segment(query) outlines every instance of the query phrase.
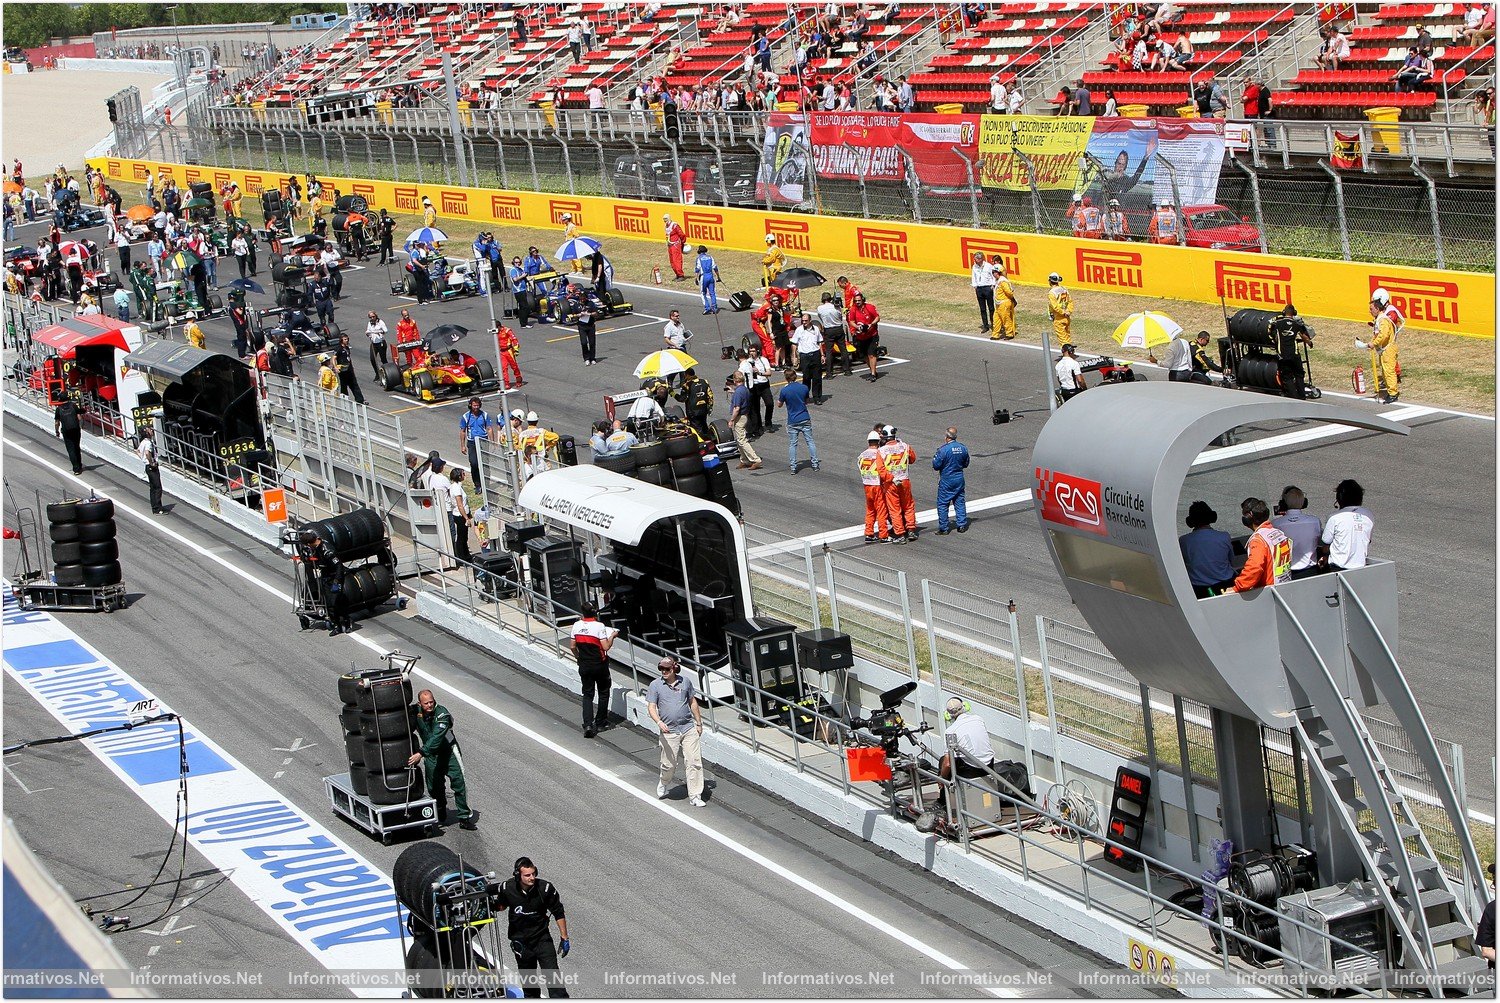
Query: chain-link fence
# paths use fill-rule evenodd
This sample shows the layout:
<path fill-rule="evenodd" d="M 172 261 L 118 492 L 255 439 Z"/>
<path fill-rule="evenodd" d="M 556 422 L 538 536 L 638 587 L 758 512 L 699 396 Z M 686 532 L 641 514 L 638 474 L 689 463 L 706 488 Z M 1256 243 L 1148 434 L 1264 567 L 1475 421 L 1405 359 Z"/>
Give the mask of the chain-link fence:
<path fill-rule="evenodd" d="M 289 110 L 257 113 L 200 106 L 190 144 L 161 136 L 152 152 L 271 172 L 370 177 L 404 182 L 459 184 L 459 142 L 472 186 L 684 202 L 681 178 L 685 168 L 696 172 L 695 200 L 701 204 L 771 208 L 1053 234 L 1071 233 L 1068 190 L 1001 191 L 971 183 L 942 188 L 906 181 L 821 178 L 807 170 L 801 203 L 775 201 L 757 180 L 773 175 L 764 150 L 764 117 L 753 113 L 681 114 L 669 122 L 651 113 L 610 112 L 597 118 L 582 112 L 467 112 L 457 144 L 444 115 L 428 108 L 382 119 L 371 114 L 315 130 Z M 1219 217 L 1216 223 L 1249 222 L 1267 251 L 1300 256 L 1401 263 L 1416 261 L 1459 270 L 1486 271 L 1495 269 L 1494 157 L 1481 126 L 1407 126 L 1407 157 L 1370 152 L 1366 170 L 1332 171 L 1320 143 L 1333 132 L 1326 123 L 1277 123 L 1274 141 L 1225 160 L 1218 183 L 1218 200 L 1238 220 Z M 1143 239 L 1144 223 L 1135 220 L 1133 239 Z M 1195 247 L 1209 239 L 1189 236 Z"/>

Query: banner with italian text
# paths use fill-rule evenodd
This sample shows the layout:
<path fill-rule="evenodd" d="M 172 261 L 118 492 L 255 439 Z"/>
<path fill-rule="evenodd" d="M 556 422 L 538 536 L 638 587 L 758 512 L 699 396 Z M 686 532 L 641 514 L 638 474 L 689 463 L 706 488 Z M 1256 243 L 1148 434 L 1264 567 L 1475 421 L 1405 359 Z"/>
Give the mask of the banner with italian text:
<path fill-rule="evenodd" d="M 1037 188 L 1043 190 L 1072 190 L 1076 188 L 1084 154 L 1096 121 L 1093 117 L 1064 117 L 981 115 L 979 132 L 980 180 L 982 187 L 1014 191 L 1029 191 L 1033 180 Z"/>
<path fill-rule="evenodd" d="M 810 117 L 815 169 L 819 177 L 873 181 L 904 181 L 908 179 L 908 157 L 918 183 L 928 189 L 967 189 L 977 182 L 979 115 L 914 114 L 848 111 L 811 113 Z"/>

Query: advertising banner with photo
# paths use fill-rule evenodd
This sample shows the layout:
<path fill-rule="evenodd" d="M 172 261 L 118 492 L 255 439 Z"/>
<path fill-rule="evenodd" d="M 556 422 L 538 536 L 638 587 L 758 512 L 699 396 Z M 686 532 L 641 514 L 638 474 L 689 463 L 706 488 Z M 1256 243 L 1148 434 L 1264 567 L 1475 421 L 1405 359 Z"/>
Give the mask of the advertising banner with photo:
<path fill-rule="evenodd" d="M 1080 168 L 1095 121 L 1093 117 L 1065 117 L 981 115 L 979 132 L 980 178 L 981 187 L 1014 191 L 1028 191 L 1031 186 L 1029 166 L 1035 171 L 1036 188 L 1043 190 L 1072 190 L 1076 188 Z"/>
<path fill-rule="evenodd" d="M 903 181 L 907 175 L 907 163 L 901 152 L 909 156 L 919 183 L 928 188 L 967 189 L 971 183 L 966 158 L 977 167 L 979 116 L 852 111 L 848 112 L 818 112 L 810 115 L 815 169 L 820 177 L 874 181 Z"/>
<path fill-rule="evenodd" d="M 1184 206 L 1215 204 L 1225 149 L 1222 123 L 1209 120 L 1097 118 L 1087 145 L 1086 165 L 1080 172 L 1078 192 L 1092 198 L 1099 206 L 1106 206 L 1110 200 L 1119 200 L 1124 211 L 1144 213 L 1164 199 L 1175 201 L 1171 173 L 1160 166 L 1154 154 L 1159 154 L 1176 172 L 1177 195 Z"/>
<path fill-rule="evenodd" d="M 811 151 L 805 116 L 800 113 L 775 112 L 769 115 L 756 184 L 756 197 L 758 201 L 770 200 L 774 204 L 799 204 L 805 200 Z"/>

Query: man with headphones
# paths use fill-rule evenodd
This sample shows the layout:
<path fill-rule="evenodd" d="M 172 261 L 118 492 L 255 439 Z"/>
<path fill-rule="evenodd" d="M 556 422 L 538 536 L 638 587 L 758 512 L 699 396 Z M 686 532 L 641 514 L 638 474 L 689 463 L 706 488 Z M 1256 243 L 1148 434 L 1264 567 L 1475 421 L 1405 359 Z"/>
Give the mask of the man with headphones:
<path fill-rule="evenodd" d="M 550 998 L 568 998 L 569 994 L 562 984 L 558 971 L 558 959 L 567 957 L 570 949 L 565 911 L 555 886 L 550 882 L 539 878 L 539 870 L 529 857 L 523 856 L 514 861 L 513 876 L 500 886 L 499 895 L 509 916 L 507 934 L 523 983 L 524 996 L 531 998 L 540 998 L 544 984 Z M 553 942 L 549 929 L 549 916 L 556 920 L 560 938 L 560 950 Z"/>
<path fill-rule="evenodd" d="M 978 778 L 988 776 L 995 759 L 993 748 L 984 722 L 972 709 L 968 702 L 958 697 L 951 697 L 945 707 L 946 735 L 958 757 L 957 776 L 961 778 Z M 945 753 L 940 759 L 939 774 L 947 780 L 954 777 L 954 764 L 950 755 Z M 946 804 L 946 787 L 939 800 L 940 805 Z"/>

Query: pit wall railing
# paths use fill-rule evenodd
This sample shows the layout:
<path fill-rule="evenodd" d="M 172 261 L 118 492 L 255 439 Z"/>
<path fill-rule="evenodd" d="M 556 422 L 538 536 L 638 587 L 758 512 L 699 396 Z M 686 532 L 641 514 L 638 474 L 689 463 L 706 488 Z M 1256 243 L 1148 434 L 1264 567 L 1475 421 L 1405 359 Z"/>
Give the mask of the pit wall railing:
<path fill-rule="evenodd" d="M 721 249 L 762 252 L 767 233 L 780 234 L 783 249 L 797 262 L 830 262 L 852 268 L 875 266 L 966 278 L 974 250 L 1003 255 L 1014 282 L 1038 286 L 1049 271 L 1060 270 L 1072 289 L 1217 304 L 1223 299 L 1227 307 L 1282 305 L 1293 297 L 1304 316 L 1368 322 L 1368 289 L 1378 285 L 1391 290 L 1406 309 L 1408 327 L 1488 340 L 1494 336 L 1494 281 L 1486 272 L 1413 266 L 1423 255 L 1415 230 L 1401 229 L 1399 261 L 1380 262 L 1375 255 L 1352 261 L 1144 243 L 1121 244 L 1057 235 L 928 223 L 887 223 L 871 218 L 692 204 L 679 209 L 689 241 Z M 485 227 L 522 226 L 555 231 L 562 213 L 569 212 L 593 238 L 643 241 L 659 245 L 661 204 L 633 197 L 561 196 L 529 189 L 516 177 L 510 189 L 402 183 L 333 174 L 322 176 L 323 184 L 366 196 L 372 206 L 413 214 L 427 196 L 442 219 Z M 286 178 L 282 172 L 96 157 L 107 178 L 126 186 L 157 171 L 182 181 L 204 180 L 219 184 L 234 181 L 251 198 Z M 545 153 L 557 178 L 580 177 L 587 160 L 574 161 L 568 144 L 530 143 L 540 170 Z M 1490 236 L 1470 243 L 1493 250 L 1494 211 L 1484 223 Z M 1348 206 L 1355 205 L 1353 183 L 1340 180 Z M 1305 219 L 1310 202 L 1303 199 L 1296 211 Z M 1359 195 L 1376 197 L 1372 186 Z"/>
<path fill-rule="evenodd" d="M 1217 775 L 1209 707 L 1146 687 L 1130 676 L 1087 628 L 1035 614 L 1025 628 L 1015 605 L 931 580 L 913 580 L 904 572 L 804 540 L 788 540 L 774 530 L 746 524 L 755 610 L 805 629 L 827 627 L 850 634 L 857 660 L 925 681 L 996 710 L 991 733 L 1007 742 L 1032 774 L 1059 784 L 1081 778 L 1098 790 L 1109 789 L 1119 759 L 1145 767 L 1162 793 L 1152 833 L 1159 852 L 1184 865 L 1200 863 L 1209 841 L 1222 834 L 1217 819 Z M 1397 726 L 1368 711 L 1363 715 L 1407 797 L 1431 810 L 1417 812 L 1444 869 L 1459 877 L 1463 864 L 1459 841 L 1441 810 L 1435 787 Z M 1300 841 L 1299 821 L 1309 813 L 1305 763 L 1289 732 L 1266 729 L 1264 736 L 1271 790 L 1284 818 L 1283 840 Z M 1471 796 L 1463 746 L 1437 740 L 1468 815 L 1476 843 L 1494 853 L 1493 793 L 1481 803 Z M 1491 792 L 1496 764 L 1492 756 L 1488 766 Z"/>
<path fill-rule="evenodd" d="M 1263 951 L 1266 960 L 1295 958 L 1257 941 L 1226 914 L 1236 911 L 1258 917 L 1275 927 L 1281 920 L 1378 972 L 1374 984 L 1340 984 L 1352 995 L 1385 996 L 1384 970 L 1390 967 L 1366 949 L 1287 918 L 1216 883 L 1081 826 L 1076 812 L 1040 798 L 1037 803 L 1017 797 L 999 781 L 942 779 L 933 769 L 943 738 L 936 701 L 909 700 L 900 708 L 909 728 L 927 721 L 938 740 L 925 742 L 917 774 L 930 794 L 934 788 L 944 789 L 954 845 L 964 854 L 1041 884 L 1089 910 L 1138 928 L 1158 944 L 1173 944 L 1208 960 L 1229 977 L 1251 973 L 1233 950 L 1238 945 Z M 629 693 L 641 700 L 663 654 L 673 654 L 703 690 L 709 680 L 731 683 L 735 697 L 728 701 L 704 700 L 705 729 L 879 811 L 895 811 L 900 788 L 851 779 L 846 750 L 877 744 L 868 732 L 856 732 L 846 719 L 859 706 L 873 706 L 876 693 L 890 680 L 867 679 L 859 664 L 848 682 L 853 691 L 835 695 L 835 714 L 801 707 L 802 725 L 790 726 L 785 715 L 767 716 L 763 707 L 777 705 L 778 697 L 727 670 L 700 663 L 628 634 L 629 661 L 615 660 L 613 668 L 629 677 Z M 496 579 L 420 543 L 415 549 L 421 587 L 462 615 L 509 633 L 530 647 L 558 657 L 569 670 L 573 661 L 567 645 L 573 618 L 547 595 L 520 582 Z M 1258 970 L 1255 985 L 1281 995 L 1309 996 L 1338 973 L 1288 967 L 1281 977 Z M 1132 874 L 1104 860 L 1107 847 L 1138 863 Z M 1203 911 L 1184 905 L 1184 898 L 1201 897 L 1215 905 Z M 839 695 L 850 701 L 848 714 L 838 713 Z"/>

